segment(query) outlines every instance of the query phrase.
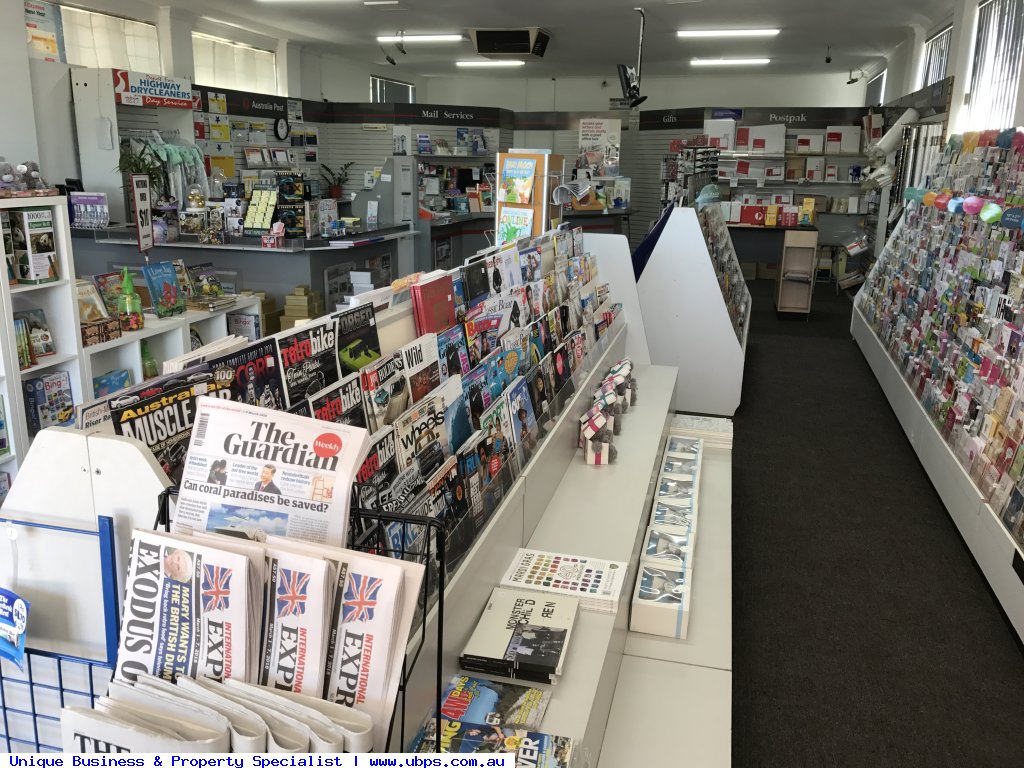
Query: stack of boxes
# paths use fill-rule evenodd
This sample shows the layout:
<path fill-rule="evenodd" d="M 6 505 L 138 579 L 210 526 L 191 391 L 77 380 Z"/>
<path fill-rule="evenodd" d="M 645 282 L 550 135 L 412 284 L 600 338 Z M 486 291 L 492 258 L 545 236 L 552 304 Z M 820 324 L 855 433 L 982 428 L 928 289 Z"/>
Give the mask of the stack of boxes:
<path fill-rule="evenodd" d="M 285 308 L 280 320 L 281 329 L 288 329 L 325 314 L 325 308 L 321 292 L 311 291 L 307 285 L 299 285 L 294 288 L 292 293 L 285 296 Z"/>

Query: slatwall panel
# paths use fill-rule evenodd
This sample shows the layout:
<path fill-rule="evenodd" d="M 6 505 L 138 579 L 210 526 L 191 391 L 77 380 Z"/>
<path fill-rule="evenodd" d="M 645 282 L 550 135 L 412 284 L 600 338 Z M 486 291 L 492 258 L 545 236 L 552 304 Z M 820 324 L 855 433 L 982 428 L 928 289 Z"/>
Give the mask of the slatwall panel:
<path fill-rule="evenodd" d="M 623 132 L 622 159 L 619 169 L 623 175 L 631 178 L 630 206 L 631 210 L 630 229 L 631 247 L 635 249 L 644 238 L 661 213 L 661 162 L 663 157 L 669 153 L 669 142 L 674 139 L 681 139 L 699 134 L 699 129 L 685 130 L 646 131 L 632 130 Z"/>
<path fill-rule="evenodd" d="M 416 135 L 422 132 L 430 135 L 432 143 L 440 139 L 444 139 L 453 150 L 456 145 L 456 127 L 443 125 L 410 125 L 409 129 L 411 133 L 413 145 L 411 151 L 416 152 Z M 487 143 L 487 152 L 492 155 L 504 149 L 500 147 L 501 143 L 501 130 L 497 128 L 483 128 L 484 136 Z"/>
<path fill-rule="evenodd" d="M 320 150 L 321 162 L 336 170 L 345 162 L 354 162 L 348 170 L 349 178 L 345 185 L 346 193 L 362 190 L 364 173 L 384 164 L 393 154 L 393 135 L 389 125 L 387 131 L 365 131 L 360 124 L 320 124 Z"/>

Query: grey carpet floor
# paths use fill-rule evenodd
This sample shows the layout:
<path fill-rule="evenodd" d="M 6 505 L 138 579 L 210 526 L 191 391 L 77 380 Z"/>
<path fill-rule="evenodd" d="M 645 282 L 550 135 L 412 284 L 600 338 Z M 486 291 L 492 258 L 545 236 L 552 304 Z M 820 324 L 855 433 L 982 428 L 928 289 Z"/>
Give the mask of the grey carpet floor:
<path fill-rule="evenodd" d="M 851 301 L 819 288 L 809 322 L 777 316 L 772 306 L 771 282 L 755 281 L 742 406 L 736 415 L 733 457 L 734 593 L 733 766 L 1003 767 L 1024 765 L 1024 657 L 1013 633 L 927 477 L 848 330 Z"/>

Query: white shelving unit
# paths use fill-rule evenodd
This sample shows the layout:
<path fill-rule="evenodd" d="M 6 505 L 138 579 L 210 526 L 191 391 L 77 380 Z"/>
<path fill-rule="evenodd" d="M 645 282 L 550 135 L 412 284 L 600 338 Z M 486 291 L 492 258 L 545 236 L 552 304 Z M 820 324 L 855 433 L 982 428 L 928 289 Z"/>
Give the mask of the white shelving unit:
<path fill-rule="evenodd" d="M 259 298 L 241 295 L 233 306 L 215 312 L 191 311 L 162 320 L 148 314 L 143 330 L 123 334 L 120 338 L 87 347 L 82 347 L 72 244 L 66 199 L 62 197 L 0 199 L 0 209 L 47 208 L 52 210 L 60 280 L 38 285 L 9 285 L 6 280 L 0 281 L 0 359 L 0 392 L 4 400 L 11 454 L 0 457 L 0 471 L 10 472 L 13 481 L 32 441 L 28 435 L 23 381 L 51 371 L 66 371 L 70 376 L 73 398 L 76 405 L 93 400 L 92 382 L 94 377 L 119 368 L 131 370 L 135 382 L 142 382 L 141 341 L 146 338 L 151 352 L 158 361 L 182 354 L 190 349 L 190 329 L 194 326 L 205 343 L 227 335 L 226 313 L 249 309 L 258 310 Z M 40 307 L 44 312 L 57 348 L 57 354 L 43 358 L 31 368 L 18 370 L 17 347 L 13 322 L 13 312 Z"/>
<path fill-rule="evenodd" d="M 695 210 L 691 208 L 676 208 L 671 211 L 658 240 L 636 285 L 652 363 L 679 368 L 673 410 L 732 417 L 741 401 L 745 351 L 750 318 L 749 293 L 741 337 L 735 331 Z M 623 295 L 618 285 L 612 282 L 612 296 Z"/>
<path fill-rule="evenodd" d="M 866 320 L 859 307 L 855 307 L 851 318 L 851 334 L 859 346 L 925 470 L 1010 621 L 1020 637 L 1024 640 L 1024 558 L 1007 530 L 942 437 Z"/>
<path fill-rule="evenodd" d="M 33 208 L 47 208 L 52 211 L 54 236 L 59 280 L 38 285 L 9 285 L 6 279 L 0 280 L 0 355 L 2 359 L 0 391 L 3 395 L 12 455 L 3 457 L 4 462 L 0 470 L 9 472 L 13 481 L 30 445 L 25 413 L 24 381 L 44 373 L 63 371 L 68 372 L 75 403 L 81 403 L 85 394 L 81 367 L 78 362 L 81 352 L 78 305 L 74 287 L 74 270 L 67 204 L 64 197 L 0 199 L 0 210 L 13 210 Z M 19 371 L 13 312 L 40 307 L 44 311 L 56 346 L 57 354 L 42 358 L 35 366 Z"/>

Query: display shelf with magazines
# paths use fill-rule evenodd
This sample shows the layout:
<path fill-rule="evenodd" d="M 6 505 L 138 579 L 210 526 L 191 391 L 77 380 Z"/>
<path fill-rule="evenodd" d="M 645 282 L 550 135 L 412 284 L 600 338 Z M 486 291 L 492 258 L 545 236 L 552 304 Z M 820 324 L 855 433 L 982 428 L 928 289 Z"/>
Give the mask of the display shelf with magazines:
<path fill-rule="evenodd" d="M 992 131 L 952 137 L 919 187 L 905 190 L 906 210 L 866 279 L 853 311 L 850 329 L 933 485 L 1018 635 L 1024 639 L 1024 461 L 1024 360 L 1021 356 L 1021 328 L 1024 321 L 1024 251 L 1020 234 L 1020 208 L 1009 205 L 1021 195 L 1019 133 L 1013 136 Z"/>
<path fill-rule="evenodd" d="M 0 395 L 6 426 L 6 446 L 0 448 L 0 455 L 11 453 L 16 457 L 0 470 L 14 479 L 37 427 L 68 423 L 71 403 L 80 403 L 87 393 L 79 362 L 80 353 L 79 320 L 73 277 L 74 265 L 66 199 L 62 197 L 0 199 L 0 227 L 3 231 L 3 251 L 6 257 L 7 279 L 0 280 L 0 353 L 2 360 Z M 33 409 L 36 383 L 46 394 Z"/>

